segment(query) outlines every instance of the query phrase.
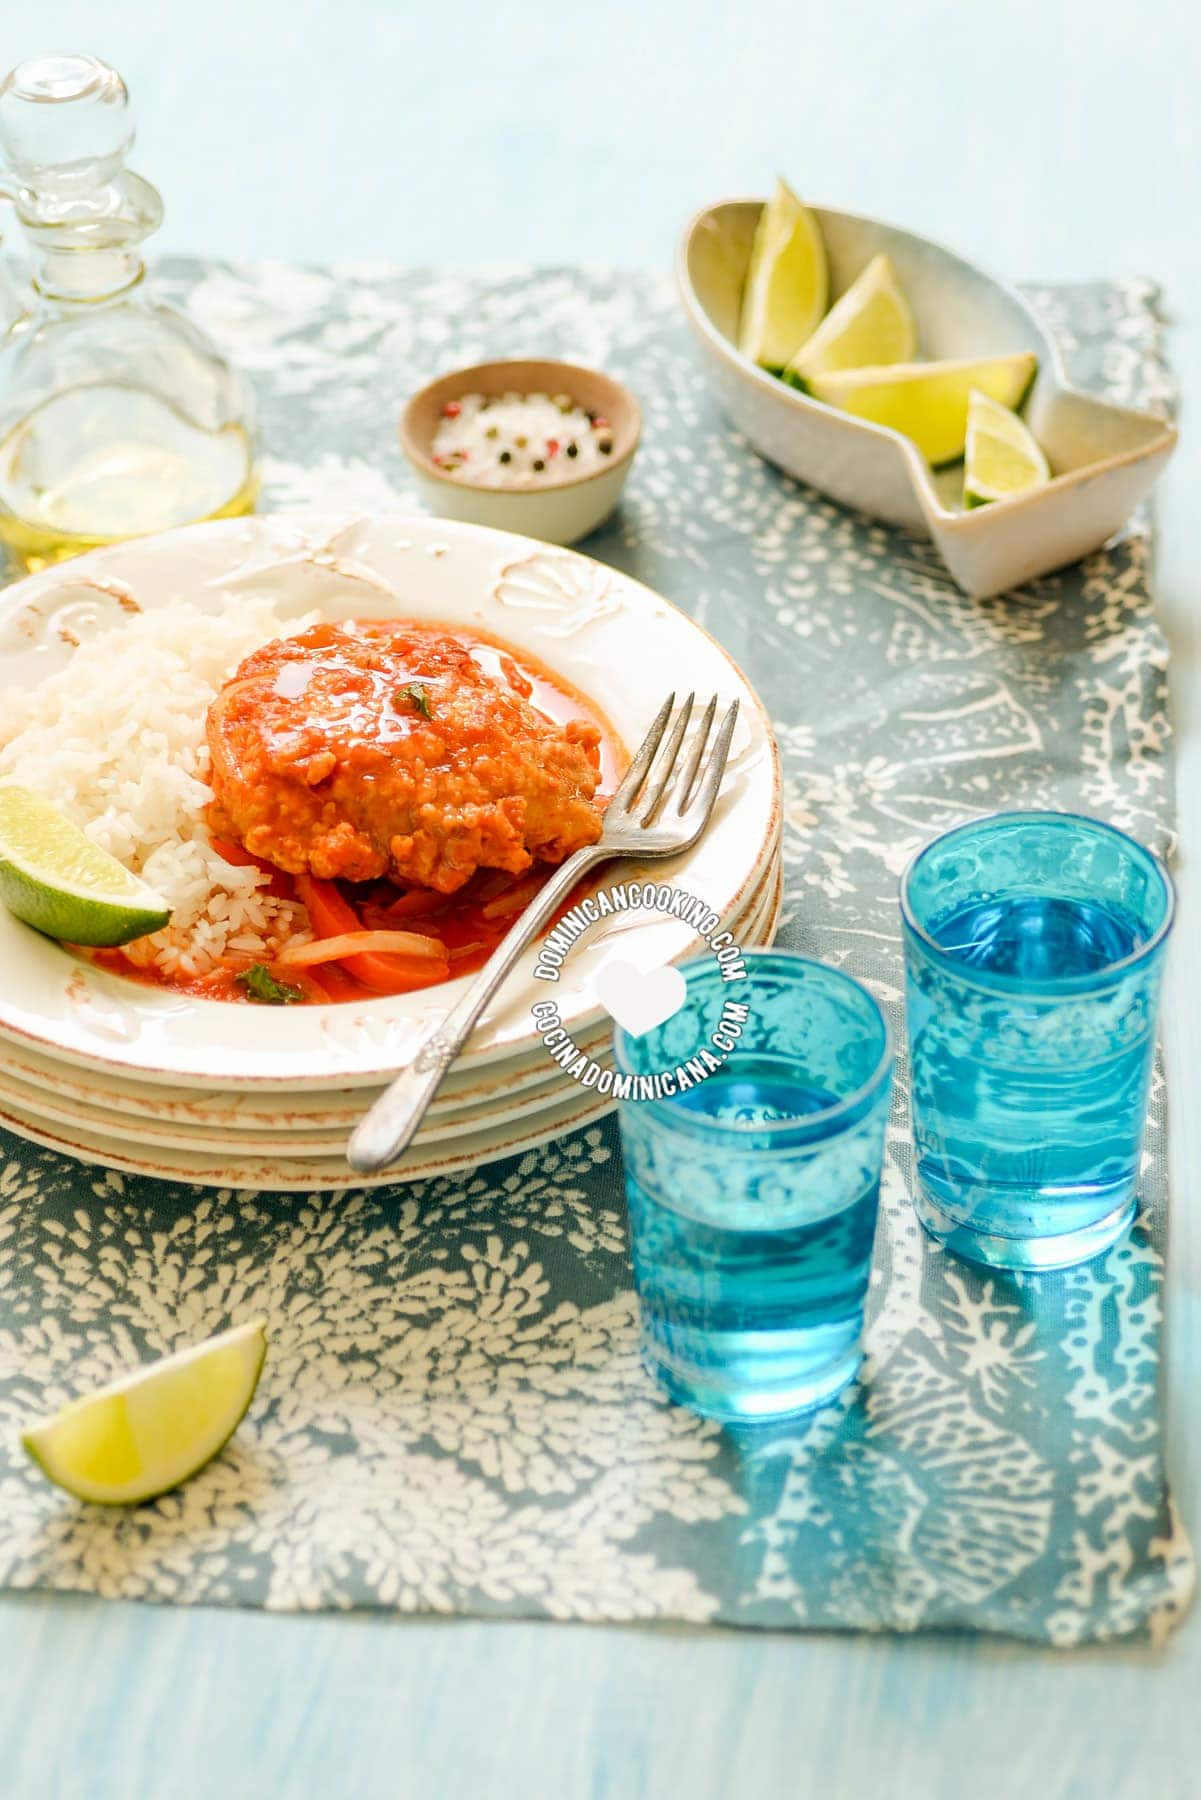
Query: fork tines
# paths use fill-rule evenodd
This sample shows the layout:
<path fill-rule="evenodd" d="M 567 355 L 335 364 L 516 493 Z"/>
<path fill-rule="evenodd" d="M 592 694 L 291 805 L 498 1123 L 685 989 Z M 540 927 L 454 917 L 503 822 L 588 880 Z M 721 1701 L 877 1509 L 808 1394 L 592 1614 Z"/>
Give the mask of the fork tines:
<path fill-rule="evenodd" d="M 681 767 L 681 755 L 692 719 L 696 696 L 690 693 L 677 711 L 674 693 L 663 703 L 608 807 L 611 817 L 617 809 L 645 828 L 657 822 L 666 811 L 665 825 L 684 814 L 707 816 L 712 808 L 724 772 L 739 705 L 736 699 L 726 707 L 709 747 L 720 699 L 715 693 L 704 708 Z"/>

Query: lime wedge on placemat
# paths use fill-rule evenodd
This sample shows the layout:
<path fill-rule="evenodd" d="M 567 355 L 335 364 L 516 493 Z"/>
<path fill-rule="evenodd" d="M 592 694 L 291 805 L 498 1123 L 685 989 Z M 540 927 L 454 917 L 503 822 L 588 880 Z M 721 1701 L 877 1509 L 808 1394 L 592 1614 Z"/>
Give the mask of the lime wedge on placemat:
<path fill-rule="evenodd" d="M 914 363 L 839 371 L 812 379 L 808 385 L 813 397 L 910 437 L 933 466 L 955 460 L 965 453 L 969 396 L 974 388 L 1006 407 L 1017 407 L 1034 377 L 1038 359 L 1031 352 L 1021 352 L 989 359 Z"/>
<path fill-rule="evenodd" d="M 838 301 L 785 370 L 786 377 L 798 377 L 806 383 L 815 376 L 844 369 L 912 362 L 917 353 L 917 332 L 913 314 L 889 257 L 882 253 L 873 258 Z"/>
<path fill-rule="evenodd" d="M 1052 478 L 1045 454 L 1024 422 L 1015 412 L 975 389 L 969 397 L 964 493 L 965 505 L 970 508 L 1007 498 L 1046 484 Z"/>
<path fill-rule="evenodd" d="M 825 249 L 817 220 L 781 178 L 772 199 L 763 207 L 756 229 L 743 296 L 738 349 L 763 366 L 778 371 L 788 364 L 821 321 L 827 305 L 828 279 Z"/>
<path fill-rule="evenodd" d="M 157 1497 L 199 1471 L 224 1447 L 242 1419 L 254 1395 L 266 1353 L 265 1323 L 258 1320 L 235 1327 L 201 1344 L 137 1370 L 93 1394 L 71 1402 L 50 1419 L 22 1434 L 23 1446 L 50 1480 L 81 1500 L 110 1504 L 132 1504 Z"/>
<path fill-rule="evenodd" d="M 38 795 L 18 786 L 0 786 L 0 899 L 11 912 L 47 935 L 75 944 L 113 947 L 166 926 L 171 913 L 162 899 Z"/>

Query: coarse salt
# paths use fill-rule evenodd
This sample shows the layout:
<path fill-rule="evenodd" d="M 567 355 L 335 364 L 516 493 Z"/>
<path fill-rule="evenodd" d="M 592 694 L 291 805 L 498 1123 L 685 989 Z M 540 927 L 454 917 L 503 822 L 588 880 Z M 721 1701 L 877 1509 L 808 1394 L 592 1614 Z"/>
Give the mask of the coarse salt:
<path fill-rule="evenodd" d="M 468 394 L 446 404 L 432 446 L 433 460 L 443 472 L 465 482 L 488 487 L 525 488 L 558 484 L 596 472 L 610 463 L 613 449 L 613 428 L 603 415 L 588 412 L 566 395 L 509 393 L 498 396 Z"/>

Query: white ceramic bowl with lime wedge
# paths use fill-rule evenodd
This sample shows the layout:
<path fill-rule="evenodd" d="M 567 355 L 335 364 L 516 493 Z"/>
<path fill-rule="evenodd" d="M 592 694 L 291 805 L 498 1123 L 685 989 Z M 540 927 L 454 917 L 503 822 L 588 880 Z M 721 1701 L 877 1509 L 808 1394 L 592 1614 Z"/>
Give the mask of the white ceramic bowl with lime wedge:
<path fill-rule="evenodd" d="M 1162 469 L 1177 439 L 1172 425 L 1156 415 L 1104 402 L 1070 387 L 1055 344 L 1018 293 L 934 242 L 875 220 L 825 208 L 812 208 L 827 252 L 828 300 L 834 305 L 874 259 L 886 254 L 914 313 L 923 357 L 974 362 L 1034 356 L 1038 368 L 1022 412 L 1049 463 L 1052 478 L 998 504 L 964 507 L 962 465 L 937 471 L 910 437 L 871 417 L 861 417 L 787 385 L 738 348 L 744 291 L 763 200 L 729 200 L 703 210 L 690 221 L 680 243 L 677 273 L 685 310 L 715 390 L 732 419 L 759 452 L 790 474 L 846 505 L 931 536 L 956 582 L 977 596 L 1004 591 L 1077 559 L 1102 545 L 1125 524 Z M 1015 399 L 997 391 L 990 397 L 1010 407 Z M 839 376 L 824 391 L 838 393 Z"/>

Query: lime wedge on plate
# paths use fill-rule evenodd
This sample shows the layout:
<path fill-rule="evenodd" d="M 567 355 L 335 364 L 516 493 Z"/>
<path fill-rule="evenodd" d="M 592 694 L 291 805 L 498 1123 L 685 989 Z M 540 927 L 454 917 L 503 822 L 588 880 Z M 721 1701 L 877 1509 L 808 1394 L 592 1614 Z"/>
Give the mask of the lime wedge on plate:
<path fill-rule="evenodd" d="M 0 787 L 0 900 L 13 914 L 51 937 L 71 943 L 95 946 L 116 946 L 164 927 L 171 911 L 154 891 L 91 841 L 76 826 L 38 795 L 17 785 Z"/>
<path fill-rule="evenodd" d="M 197 1346 L 143 1367 L 90 1395 L 71 1402 L 51 1418 L 22 1434 L 23 1446 L 50 1480 L 80 1500 L 106 1504 L 136 1504 L 167 1492 L 203 1468 L 222 1449 L 240 1423 L 254 1395 L 266 1353 L 265 1322 L 258 1320 L 235 1327 Z"/>
<path fill-rule="evenodd" d="M 808 381 L 812 396 L 867 420 L 894 429 L 911 438 L 932 465 L 954 461 L 965 453 L 969 396 L 976 389 L 1002 406 L 1017 408 L 1025 394 L 1036 371 L 1037 360 L 1033 353 L 1023 352 L 982 360 L 959 360 L 904 364 L 837 371 Z"/>
<path fill-rule="evenodd" d="M 763 367 L 778 371 L 788 364 L 820 322 L 827 307 L 828 277 L 824 243 L 816 219 L 781 178 L 772 199 L 763 207 L 756 229 L 742 301 L 738 348 Z"/>
<path fill-rule="evenodd" d="M 806 385 L 812 378 L 839 370 L 911 362 L 917 356 L 917 332 L 913 315 L 890 258 L 882 253 L 873 258 L 837 302 L 785 370 L 785 379 L 796 376 Z"/>
<path fill-rule="evenodd" d="M 1013 411 L 974 389 L 969 398 L 964 491 L 964 504 L 970 508 L 1011 497 L 1047 483 L 1052 476 L 1044 453 L 1024 421 Z"/>

